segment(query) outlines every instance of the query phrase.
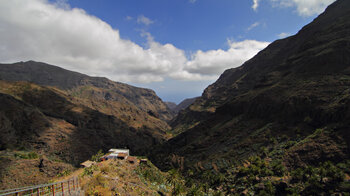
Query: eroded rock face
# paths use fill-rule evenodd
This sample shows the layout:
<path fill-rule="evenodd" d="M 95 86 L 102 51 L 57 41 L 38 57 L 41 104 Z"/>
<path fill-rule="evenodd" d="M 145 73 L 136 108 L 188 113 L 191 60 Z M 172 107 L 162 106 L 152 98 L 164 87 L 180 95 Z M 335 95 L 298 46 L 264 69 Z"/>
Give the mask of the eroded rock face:
<path fill-rule="evenodd" d="M 215 83 L 207 87 L 201 96 L 189 107 L 180 113 L 172 122 L 173 129 L 184 133 L 170 140 L 156 152 L 157 156 L 153 159 L 165 168 L 164 160 L 160 161 L 157 157 L 164 157 L 173 154 L 184 158 L 185 165 L 194 165 L 199 161 L 203 163 L 221 159 L 230 160 L 239 160 L 258 153 L 260 148 L 273 146 L 274 137 L 277 143 L 283 142 L 283 138 L 290 140 L 296 140 L 305 138 L 319 128 L 328 128 L 335 131 L 339 127 L 349 127 L 350 113 L 350 19 L 350 1 L 344 0 L 339 0 L 326 9 L 324 13 L 300 30 L 296 35 L 274 42 L 240 67 L 226 70 Z M 320 139 L 307 144 L 303 145 L 289 152 L 290 159 L 300 159 L 300 163 L 289 163 L 291 164 L 315 163 L 319 160 L 334 159 L 342 159 L 349 156 L 349 140 L 339 143 Z M 344 128 L 345 132 L 349 133 L 350 129 Z M 333 158 L 330 152 L 335 153 Z M 306 160 L 307 155 L 310 159 Z"/>

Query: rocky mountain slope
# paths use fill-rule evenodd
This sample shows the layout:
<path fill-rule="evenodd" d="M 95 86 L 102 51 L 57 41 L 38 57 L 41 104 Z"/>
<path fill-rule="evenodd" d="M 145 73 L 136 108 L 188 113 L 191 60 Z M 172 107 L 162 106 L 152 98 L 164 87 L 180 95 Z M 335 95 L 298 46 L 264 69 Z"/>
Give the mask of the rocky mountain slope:
<path fill-rule="evenodd" d="M 60 165 L 66 168 L 78 165 L 88 159 L 100 149 L 105 151 L 111 148 L 129 148 L 133 154 L 141 155 L 154 145 L 158 145 L 171 136 L 166 131 L 170 128 L 166 121 L 172 119 L 172 113 L 162 101 L 152 90 L 139 88 L 125 84 L 111 81 L 105 78 L 91 77 L 47 64 L 30 61 L 11 64 L 0 64 L 0 154 L 14 154 L 18 150 L 31 154 L 36 153 L 55 166 L 56 162 L 64 162 Z M 15 183 L 19 186 L 22 181 L 14 177 L 8 178 L 8 171 L 16 171 L 18 166 L 28 163 L 28 167 L 33 168 L 28 161 L 6 156 L 0 156 L 0 177 L 6 180 L 0 182 L 0 186 L 7 187 L 11 185 L 2 183 Z M 43 180 L 60 172 L 50 168 L 53 172 L 49 176 L 42 172 L 35 173 L 37 179 Z"/>
<path fill-rule="evenodd" d="M 173 129 L 183 131 L 183 133 L 170 140 L 160 148 L 154 151 L 153 159 L 163 168 L 169 168 L 173 166 L 200 172 L 211 170 L 223 172 L 231 165 L 239 165 L 238 161 L 243 161 L 253 156 L 271 159 L 281 161 L 283 166 L 290 170 L 302 167 L 319 164 L 327 161 L 340 162 L 350 159 L 350 118 L 350 19 L 350 0 L 338 0 L 311 23 L 302 28 L 296 35 L 274 42 L 240 67 L 226 70 L 215 83 L 209 86 L 200 97 L 188 108 L 179 114 L 173 122 Z"/>
<path fill-rule="evenodd" d="M 195 98 L 191 98 L 185 99 L 178 104 L 177 104 L 173 102 L 165 102 L 169 108 L 171 110 L 177 114 L 180 111 L 186 108 L 194 102 L 197 98 L 198 97 L 193 97 Z"/>
<path fill-rule="evenodd" d="M 165 102 L 165 103 L 169 108 L 170 109 L 172 110 L 176 108 L 175 107 L 178 105 L 176 103 L 172 102 Z"/>
<path fill-rule="evenodd" d="M 171 107 L 168 107 L 173 111 L 175 115 L 179 115 L 180 116 L 186 111 L 182 111 L 184 110 L 188 107 L 193 103 L 195 102 L 195 100 L 199 97 L 194 97 L 196 98 L 189 98 L 184 100 L 177 105 L 171 105 Z M 171 126 L 175 129 L 170 130 L 173 135 L 177 135 L 185 130 L 188 127 L 176 126 L 184 119 L 174 117 L 171 121 L 168 122 L 170 126 Z"/>
<path fill-rule="evenodd" d="M 123 121 L 112 115 L 108 115 L 79 103 L 79 100 L 74 100 L 66 93 L 51 87 L 45 87 L 26 82 L 10 82 L 0 81 L 0 103 L 1 107 L 0 114 L 0 150 L 20 149 L 31 150 L 70 163 L 77 164 L 89 158 L 100 149 L 107 150 L 113 147 L 129 147 L 133 153 L 140 153 L 145 152 L 145 148 L 158 144 L 165 140 L 165 132 L 157 130 L 144 126 L 138 129 L 127 124 Z"/>
<path fill-rule="evenodd" d="M 136 87 L 122 83 L 112 81 L 106 78 L 98 77 L 93 77 L 63 69 L 59 67 L 43 63 L 31 61 L 11 64 L 0 64 L 0 80 L 11 81 L 26 81 L 45 86 L 53 86 L 65 91 L 69 94 L 75 97 L 86 99 L 89 105 L 97 109 L 101 109 L 98 103 L 103 102 L 111 110 L 103 110 L 109 114 L 117 115 L 121 113 L 120 117 L 126 115 L 125 111 L 131 111 L 128 113 L 135 113 L 142 112 L 165 121 L 170 120 L 173 116 L 169 109 L 161 99 L 157 96 L 153 90 Z M 147 114 L 141 114 L 146 116 Z"/>
<path fill-rule="evenodd" d="M 174 109 L 175 112 L 177 113 L 184 109 L 185 109 L 195 101 L 198 97 L 193 97 L 195 98 L 189 98 L 184 100 L 177 105 Z"/>

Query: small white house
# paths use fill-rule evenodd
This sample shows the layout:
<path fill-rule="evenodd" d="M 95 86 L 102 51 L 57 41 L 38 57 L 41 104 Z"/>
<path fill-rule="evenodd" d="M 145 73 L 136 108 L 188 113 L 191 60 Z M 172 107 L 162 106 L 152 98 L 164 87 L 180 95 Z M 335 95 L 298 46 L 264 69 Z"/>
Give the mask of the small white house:
<path fill-rule="evenodd" d="M 130 153 L 129 154 L 129 149 L 110 149 L 109 151 L 111 154 L 110 155 L 114 154 L 125 153 L 128 157 Z"/>

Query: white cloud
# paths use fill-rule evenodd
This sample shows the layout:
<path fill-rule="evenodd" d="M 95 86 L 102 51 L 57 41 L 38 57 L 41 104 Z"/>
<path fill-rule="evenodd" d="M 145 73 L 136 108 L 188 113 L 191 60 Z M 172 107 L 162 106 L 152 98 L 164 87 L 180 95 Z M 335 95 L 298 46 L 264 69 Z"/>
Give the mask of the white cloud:
<path fill-rule="evenodd" d="M 259 1 L 261 0 L 253 0 L 253 3 L 252 8 L 255 12 L 256 11 L 259 5 Z"/>
<path fill-rule="evenodd" d="M 198 0 L 189 0 L 190 3 L 194 3 Z"/>
<path fill-rule="evenodd" d="M 203 75 L 208 77 L 212 76 L 216 76 L 222 73 L 225 69 L 237 67 L 243 64 L 247 60 L 251 58 L 261 50 L 265 48 L 269 43 L 267 42 L 261 42 L 253 40 L 247 40 L 239 42 L 235 42 L 228 40 L 228 43 L 230 47 L 228 50 L 210 50 L 205 52 L 201 51 L 197 51 L 196 53 L 192 55 L 192 59 L 186 63 L 185 70 L 190 73 L 194 73 Z"/>
<path fill-rule="evenodd" d="M 274 6 L 287 7 L 296 7 L 297 11 L 300 16 L 313 16 L 311 15 L 319 14 L 324 11 L 327 6 L 336 1 L 334 0 L 270 0 L 272 1 Z"/>
<path fill-rule="evenodd" d="M 249 31 L 260 25 L 260 23 L 258 22 L 256 22 L 254 23 L 247 28 L 247 31 Z"/>
<path fill-rule="evenodd" d="M 140 15 L 139 17 L 138 15 L 137 22 L 137 23 L 146 25 L 147 26 L 154 23 L 155 22 L 150 19 L 142 15 Z"/>
<path fill-rule="evenodd" d="M 283 32 L 277 35 L 279 37 L 277 38 L 283 39 L 281 38 L 285 38 L 291 35 L 292 34 L 288 33 Z"/>
<path fill-rule="evenodd" d="M 148 40 L 146 49 L 131 41 L 120 38 L 119 31 L 97 18 L 88 14 L 82 9 L 72 9 L 68 7 L 63 8 L 55 4 L 51 4 L 46 0 L 9 0 L 1 2 L 0 11 L 0 63 L 32 60 L 45 62 L 90 75 L 105 76 L 117 81 L 140 83 L 162 81 L 166 78 L 186 80 L 195 80 L 216 79 L 225 69 L 239 66 L 254 55 L 260 50 L 266 47 L 268 43 L 249 40 L 238 42 L 229 42 L 229 50 L 224 50 L 196 51 L 191 58 L 187 59 L 184 51 L 171 44 L 160 44 L 147 32 L 142 33 Z"/>

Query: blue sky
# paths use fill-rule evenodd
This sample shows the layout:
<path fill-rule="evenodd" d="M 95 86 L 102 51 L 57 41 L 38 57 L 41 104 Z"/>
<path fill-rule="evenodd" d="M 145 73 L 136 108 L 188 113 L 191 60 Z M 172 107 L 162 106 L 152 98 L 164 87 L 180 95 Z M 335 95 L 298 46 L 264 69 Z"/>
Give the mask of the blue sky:
<path fill-rule="evenodd" d="M 239 66 L 273 41 L 296 33 L 305 25 L 310 22 L 335 0 L 97 0 L 5 0 L 0 3 L 0 62 L 10 62 L 34 60 L 50 63 L 61 67 L 95 76 L 104 76 L 116 81 L 125 82 L 134 85 L 153 89 L 165 101 L 172 101 L 177 103 L 186 98 L 199 96 L 205 88 L 216 80 L 225 69 Z"/>
<path fill-rule="evenodd" d="M 90 14 L 98 17 L 120 31 L 121 36 L 125 39 L 129 39 L 139 44 L 144 44 L 146 40 L 140 36 L 140 31 L 144 30 L 152 34 L 159 43 L 172 43 L 177 47 L 187 51 L 208 50 L 222 48 L 227 48 L 227 39 L 232 39 L 239 40 L 250 39 L 266 41 L 273 41 L 279 38 L 278 34 L 285 32 L 291 34 L 296 32 L 304 25 L 310 22 L 315 17 L 302 17 L 292 8 L 273 8 L 269 2 L 262 2 L 255 12 L 252 8 L 252 1 L 248 0 L 198 0 L 192 4 L 189 0 L 107 0 L 100 1 L 91 0 L 71 0 L 67 2 L 73 7 L 82 8 Z M 144 25 L 137 23 L 137 18 L 143 15 L 154 22 L 149 25 Z M 248 28 L 255 23 L 260 24 L 248 31 Z"/>

